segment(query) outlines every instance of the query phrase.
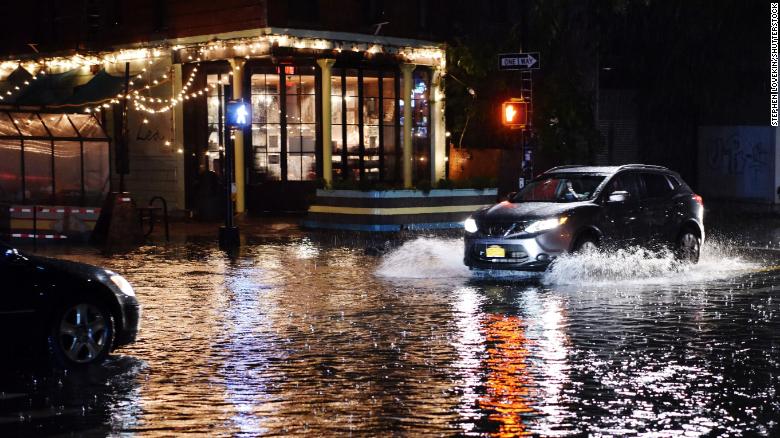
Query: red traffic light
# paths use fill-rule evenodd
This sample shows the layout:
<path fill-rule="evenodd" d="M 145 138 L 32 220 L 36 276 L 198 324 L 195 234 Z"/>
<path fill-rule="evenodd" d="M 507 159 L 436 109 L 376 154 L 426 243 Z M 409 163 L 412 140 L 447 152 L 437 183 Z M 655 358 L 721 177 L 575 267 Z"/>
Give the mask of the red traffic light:
<path fill-rule="evenodd" d="M 502 103 L 501 114 L 501 120 L 503 125 L 512 128 L 525 128 L 528 123 L 528 102 L 526 102 L 522 99 L 512 99 Z"/>

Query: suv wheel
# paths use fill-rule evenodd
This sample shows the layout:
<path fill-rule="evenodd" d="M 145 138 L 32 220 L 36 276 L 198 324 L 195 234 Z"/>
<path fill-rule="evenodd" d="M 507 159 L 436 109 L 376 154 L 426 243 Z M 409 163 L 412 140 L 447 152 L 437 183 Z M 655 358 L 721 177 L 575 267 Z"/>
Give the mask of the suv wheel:
<path fill-rule="evenodd" d="M 676 250 L 675 252 L 678 260 L 695 264 L 699 261 L 700 251 L 700 239 L 696 233 L 689 229 L 685 229 L 680 235 L 676 243 Z"/>
<path fill-rule="evenodd" d="M 86 299 L 81 299 L 65 305 L 55 316 L 52 322 L 50 340 L 50 344 L 56 360 L 67 367 L 78 367 L 102 362 L 108 355 L 112 347 L 114 332 L 113 318 L 105 305 Z"/>
<path fill-rule="evenodd" d="M 580 237 L 575 245 L 574 250 L 575 253 L 582 253 L 593 252 L 597 250 L 598 246 L 598 242 L 594 237 L 587 235 Z"/>

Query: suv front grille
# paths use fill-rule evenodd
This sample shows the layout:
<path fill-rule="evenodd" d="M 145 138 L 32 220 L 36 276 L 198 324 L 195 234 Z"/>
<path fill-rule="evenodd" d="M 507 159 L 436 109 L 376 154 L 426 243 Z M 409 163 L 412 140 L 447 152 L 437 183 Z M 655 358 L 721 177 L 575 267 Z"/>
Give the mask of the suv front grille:
<path fill-rule="evenodd" d="M 522 231 L 526 224 L 521 222 L 511 222 L 509 223 L 478 223 L 478 229 L 481 235 L 491 237 L 502 237 Z"/>

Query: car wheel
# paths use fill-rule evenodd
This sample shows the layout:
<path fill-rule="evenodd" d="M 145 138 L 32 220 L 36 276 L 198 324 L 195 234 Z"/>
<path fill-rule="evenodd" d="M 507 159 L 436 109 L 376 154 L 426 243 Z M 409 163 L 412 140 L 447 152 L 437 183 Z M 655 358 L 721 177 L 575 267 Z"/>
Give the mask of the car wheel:
<path fill-rule="evenodd" d="M 676 244 L 676 250 L 675 252 L 678 260 L 695 264 L 699 261 L 701 240 L 696 233 L 686 228 L 680 235 Z"/>
<path fill-rule="evenodd" d="M 72 302 L 62 307 L 60 311 L 56 313 L 52 323 L 50 339 L 50 344 L 56 360 L 66 367 L 78 367 L 102 362 L 108 355 L 112 347 L 114 332 L 114 323 L 110 311 L 103 304 L 90 300 L 85 299 Z"/>
<path fill-rule="evenodd" d="M 593 252 L 598 249 L 598 241 L 592 236 L 587 235 L 579 238 L 576 243 L 574 249 L 574 253 L 582 253 Z"/>

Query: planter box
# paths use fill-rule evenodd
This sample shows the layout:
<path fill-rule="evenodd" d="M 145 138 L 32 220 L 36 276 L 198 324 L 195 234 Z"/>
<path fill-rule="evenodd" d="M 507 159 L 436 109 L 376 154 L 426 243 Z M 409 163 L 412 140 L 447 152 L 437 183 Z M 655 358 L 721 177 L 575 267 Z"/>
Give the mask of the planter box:
<path fill-rule="evenodd" d="M 364 191 L 350 190 L 317 190 L 314 203 L 309 207 L 307 217 L 301 224 L 306 228 L 352 230 L 357 231 L 390 232 L 411 229 L 436 229 L 459 228 L 467 217 L 476 210 L 483 206 L 495 203 L 497 196 L 497 188 L 487 189 L 460 189 L 444 190 L 436 189 L 426 192 L 415 190 Z"/>

